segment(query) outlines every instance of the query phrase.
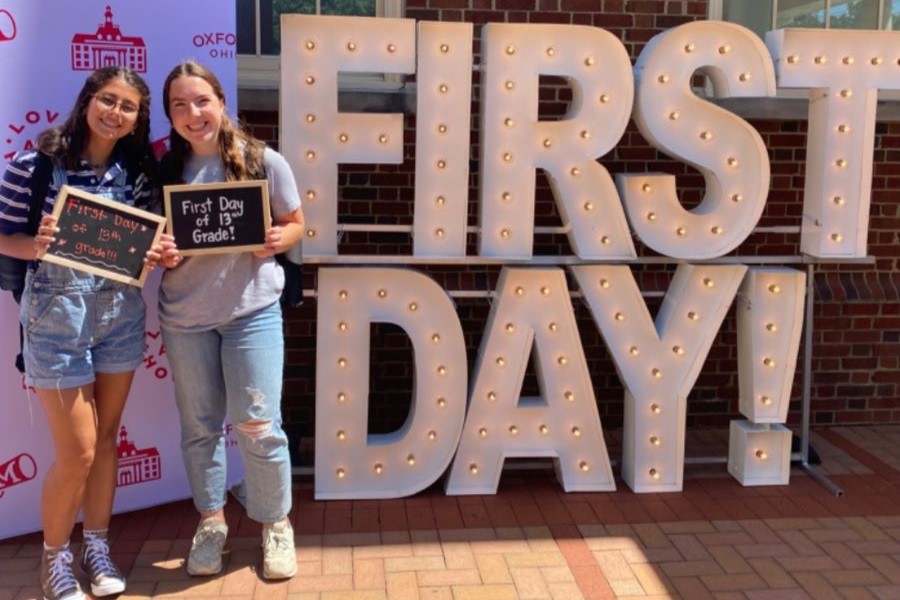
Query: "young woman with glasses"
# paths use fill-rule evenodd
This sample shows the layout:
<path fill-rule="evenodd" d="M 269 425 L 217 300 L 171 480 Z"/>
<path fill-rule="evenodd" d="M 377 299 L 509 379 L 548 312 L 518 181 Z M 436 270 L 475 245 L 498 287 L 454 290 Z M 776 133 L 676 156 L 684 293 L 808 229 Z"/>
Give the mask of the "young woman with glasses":
<path fill-rule="evenodd" d="M 44 476 L 41 504 L 44 550 L 39 571 L 44 600 L 80 600 L 84 596 L 74 572 L 69 540 L 79 511 L 83 511 L 83 541 L 79 559 L 95 597 L 122 593 L 126 580 L 110 558 L 107 534 L 116 486 L 117 466 L 116 444 L 120 420 L 136 368 L 142 363 L 145 345 L 145 305 L 139 288 L 39 260 L 56 241 L 56 221 L 50 214 L 60 186 L 66 184 L 105 198 L 144 208 L 159 194 L 154 189 L 156 166 L 149 139 L 149 90 L 142 78 L 129 68 L 109 67 L 94 71 L 86 80 L 65 123 L 40 134 L 36 149 L 19 153 L 6 168 L 0 186 L 0 253 L 31 261 L 21 302 L 20 318 L 25 334 L 23 349 L 27 383 L 34 387 L 45 412 L 55 450 L 55 460 Z M 38 151 L 51 159 L 53 174 L 47 197 L 31 200 L 31 180 L 38 163 Z M 25 232 L 30 202 L 43 202 L 43 214 L 36 237 Z M 147 263 L 153 267 L 171 238 L 147 252 Z"/>

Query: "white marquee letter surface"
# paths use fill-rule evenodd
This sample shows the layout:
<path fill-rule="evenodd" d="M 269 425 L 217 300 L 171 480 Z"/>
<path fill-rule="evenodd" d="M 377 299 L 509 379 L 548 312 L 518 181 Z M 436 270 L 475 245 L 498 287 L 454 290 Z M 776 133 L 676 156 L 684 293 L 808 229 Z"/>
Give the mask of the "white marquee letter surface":
<path fill-rule="evenodd" d="M 740 289 L 737 302 L 737 327 L 740 394 L 740 410 L 750 421 L 731 421 L 727 470 L 743 485 L 784 485 L 789 482 L 792 432 L 782 424 L 786 421 L 801 336 L 806 277 L 805 273 L 793 269 L 773 267 L 755 267 L 748 270 Z"/>
<path fill-rule="evenodd" d="M 489 257 L 525 259 L 532 257 L 536 168 L 545 168 L 573 249 L 580 258 L 633 258 L 636 254 L 613 180 L 607 170 L 594 160 L 614 148 L 627 126 L 634 97 L 630 61 L 621 42 L 605 30 L 583 26 L 488 24 L 483 27 L 482 71 L 481 184 L 479 255 Z M 559 121 L 538 121 L 538 96 L 540 75 L 564 77 L 572 88 L 573 98 L 567 115 Z"/>
<path fill-rule="evenodd" d="M 646 245 L 667 256 L 685 259 L 708 259 L 724 255 L 742 243 L 755 227 L 762 213 L 768 195 L 770 168 L 766 148 L 758 132 L 741 118 L 697 96 L 692 87 L 695 71 L 709 76 L 716 97 L 761 97 L 775 95 L 775 81 L 772 63 L 765 47 L 753 32 L 734 24 L 700 21 L 673 28 L 655 36 L 642 51 L 635 67 L 636 88 L 635 119 L 642 134 L 658 149 L 697 168 L 706 180 L 706 193 L 700 204 L 692 210 L 683 209 L 675 192 L 675 176 L 665 174 L 619 175 L 617 179 L 632 227 Z"/>
<path fill-rule="evenodd" d="M 338 163 L 401 163 L 403 158 L 403 114 L 378 115 L 338 112 L 338 73 L 343 72 L 369 73 L 373 72 L 414 73 L 416 53 L 414 21 L 405 19 L 374 19 L 358 17 L 330 17 L 303 15 L 282 15 L 281 87 L 281 150 L 291 167 L 299 185 L 307 223 L 303 249 L 305 256 L 329 256 L 337 254 L 338 207 L 337 172 Z"/>
<path fill-rule="evenodd" d="M 465 257 L 468 206 L 473 25 L 469 23 L 419 23 L 416 129 L 416 159 L 413 252 L 415 256 Z"/>
<path fill-rule="evenodd" d="M 787 88 L 810 88 L 804 203 L 800 251 L 817 257 L 863 257 L 866 253 L 873 161 L 876 107 L 878 90 L 900 90 L 900 31 L 873 31 L 786 29 L 768 32 L 766 40 L 776 65 L 779 86 Z"/>
<path fill-rule="evenodd" d="M 611 354 L 618 373 L 626 388 L 623 437 L 622 478 L 635 492 L 678 491 L 682 489 L 687 396 L 694 384 L 717 332 L 746 271 L 745 266 L 700 266 L 680 264 L 660 308 L 655 325 L 628 266 L 580 266 L 571 268 Z"/>
<path fill-rule="evenodd" d="M 601 427 L 596 402 L 563 271 L 559 269 L 523 269 L 503 268 L 477 361 L 468 412 L 458 451 L 446 485 L 446 492 L 451 495 L 496 493 L 505 457 L 553 457 L 557 475 L 565 491 L 607 491 L 616 489 Z M 536 397 L 519 397 L 531 355 L 542 396 Z"/>
<path fill-rule="evenodd" d="M 770 267 L 753 267 L 748 271 L 740 290 L 737 303 L 737 325 L 740 401 L 740 412 L 755 423 L 782 423 L 786 422 L 802 329 L 806 274 L 793 269 Z"/>
<path fill-rule="evenodd" d="M 778 424 L 758 424 L 747 421 L 735 420 L 730 423 L 729 450 L 727 468 L 729 473 L 744 486 L 765 485 L 788 485 L 790 476 L 791 448 L 792 431 L 785 426 Z"/>
<path fill-rule="evenodd" d="M 466 352 L 462 329 L 449 295 L 429 277 L 411 270 L 372 268 L 321 268 L 318 275 L 316 387 L 315 491 L 316 499 L 389 498 L 410 496 L 432 484 L 448 467 L 458 442 L 465 414 L 467 375 Z M 414 395 L 407 420 L 399 430 L 386 434 L 368 435 L 368 403 L 370 328 L 372 322 L 393 323 L 404 329 L 411 339 L 415 365 Z"/>
<path fill-rule="evenodd" d="M 546 172 L 570 244 L 580 264 L 570 267 L 625 387 L 622 478 L 636 492 L 680 491 L 683 483 L 687 398 L 743 280 L 736 311 L 741 412 L 749 421 L 732 421 L 727 470 L 744 485 L 786 483 L 790 465 L 790 431 L 785 425 L 799 346 L 806 281 L 803 272 L 782 268 L 703 264 L 735 250 L 756 227 L 767 199 L 771 169 L 763 139 L 749 123 L 695 93 L 698 73 L 706 76 L 714 97 L 766 97 L 775 95 L 775 65 L 765 45 L 750 31 L 735 24 L 697 21 L 665 31 L 648 42 L 633 69 L 623 43 L 603 29 L 579 26 L 491 23 L 482 28 L 478 254 L 489 262 L 528 261 L 533 257 L 537 168 Z M 448 294 L 429 277 L 406 268 L 320 268 L 318 284 L 315 493 L 320 499 L 404 497 L 426 488 L 448 469 L 447 494 L 495 493 L 506 457 L 551 457 L 565 490 L 613 490 L 615 484 L 566 279 L 562 269 L 503 266 L 470 386 L 463 330 Z M 287 15 L 282 26 L 281 144 L 300 186 L 307 220 L 304 253 L 319 262 L 338 262 L 338 164 L 401 163 L 404 159 L 404 115 L 338 112 L 339 73 L 416 73 L 415 204 L 412 258 L 415 264 L 467 258 L 473 25 L 468 23 L 419 23 L 410 20 Z M 820 257 L 857 257 L 865 254 L 873 159 L 875 106 L 878 90 L 900 90 L 900 36 L 896 32 L 785 30 L 768 34 L 781 86 L 812 89 L 801 251 Z M 370 329 L 373 322 L 395 323 L 410 335 L 415 361 L 414 395 L 406 422 L 391 434 L 368 434 Z M 706 190 L 697 207 L 685 208 L 670 174 L 621 174 L 614 180 L 597 159 L 616 147 L 632 116 L 650 144 L 700 171 Z M 636 252 L 631 229 L 650 249 L 680 263 L 654 320 L 628 265 L 596 264 L 634 261 Z M 541 119 L 539 92 L 556 89 L 546 79 L 563 80 L 573 96 L 565 115 Z M 539 396 L 521 396 L 532 364 Z"/>

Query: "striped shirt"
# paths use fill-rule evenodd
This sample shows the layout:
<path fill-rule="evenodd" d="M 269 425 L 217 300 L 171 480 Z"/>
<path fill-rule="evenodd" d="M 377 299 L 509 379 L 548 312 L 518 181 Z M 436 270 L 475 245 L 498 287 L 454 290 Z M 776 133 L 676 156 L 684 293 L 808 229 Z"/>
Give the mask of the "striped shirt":
<path fill-rule="evenodd" d="M 36 166 L 37 150 L 28 150 L 17 154 L 8 165 L 0 182 L 0 234 L 12 234 L 26 231 L 31 197 L 31 181 Z M 147 180 L 143 173 L 139 174 L 132 190 L 132 184 L 125 175 L 124 161 L 119 158 L 113 161 L 102 176 L 98 176 L 86 161 L 82 160 L 78 170 L 66 170 L 66 184 L 90 193 L 100 195 L 107 198 L 119 198 L 129 205 L 146 206 L 152 193 L 150 186 L 144 185 Z M 52 214 L 54 204 L 59 191 L 59 185 L 52 178 L 43 207 L 43 214 Z M 137 190 L 138 202 L 134 201 Z"/>

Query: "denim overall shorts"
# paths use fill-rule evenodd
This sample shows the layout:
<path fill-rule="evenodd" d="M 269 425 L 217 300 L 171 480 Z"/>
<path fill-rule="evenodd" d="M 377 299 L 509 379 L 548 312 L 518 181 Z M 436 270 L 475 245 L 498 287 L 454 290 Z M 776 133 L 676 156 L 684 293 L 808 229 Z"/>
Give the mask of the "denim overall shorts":
<path fill-rule="evenodd" d="M 20 308 L 20 320 L 24 333 L 23 353 L 26 371 L 26 383 L 40 389 L 64 389 L 78 387 L 92 383 L 96 373 L 116 374 L 135 370 L 142 362 L 146 344 L 145 321 L 146 308 L 140 288 L 44 261 L 34 261 L 29 268 Z M 123 168 L 119 174 L 100 196 L 111 200 L 126 202 L 127 179 Z M 52 175 L 55 189 L 66 183 L 66 173 L 57 167 Z"/>

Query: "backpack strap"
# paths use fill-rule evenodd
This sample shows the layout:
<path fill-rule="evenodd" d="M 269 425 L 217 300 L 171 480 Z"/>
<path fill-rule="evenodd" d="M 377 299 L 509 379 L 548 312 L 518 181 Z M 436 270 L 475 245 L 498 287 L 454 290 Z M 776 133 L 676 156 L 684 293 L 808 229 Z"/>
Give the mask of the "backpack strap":
<path fill-rule="evenodd" d="M 281 307 L 299 307 L 303 302 L 302 277 L 302 255 L 299 244 L 286 253 L 276 254 L 274 258 L 283 269 L 285 276 L 285 284 L 280 299 Z M 260 180 L 267 180 L 268 176 L 265 167 L 265 163 L 263 159 L 259 165 L 257 172 L 250 172 L 250 178 Z M 245 161 L 248 156 L 249 144 L 245 149 Z"/>
<path fill-rule="evenodd" d="M 31 194 L 27 226 L 27 233 L 34 236 L 37 233 L 50 184 L 54 174 L 54 166 L 51 158 L 42 152 L 38 151 L 34 170 L 32 174 L 30 188 Z"/>
<path fill-rule="evenodd" d="M 60 178 L 51 158 L 38 150 L 35 165 L 30 182 L 30 194 L 27 230 L 28 235 L 35 235 L 38 230 L 51 180 Z M 11 290 L 17 304 L 21 299 L 27 266 L 30 261 L 17 261 L 17 279 L 20 287 Z M 15 359 L 15 366 L 20 373 L 26 372 L 22 350 L 24 343 L 24 333 L 20 323 L 19 328 L 19 351 Z M 60 173 L 63 178 L 66 174 Z"/>

